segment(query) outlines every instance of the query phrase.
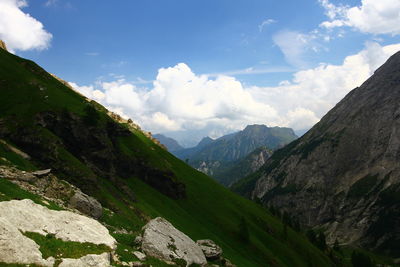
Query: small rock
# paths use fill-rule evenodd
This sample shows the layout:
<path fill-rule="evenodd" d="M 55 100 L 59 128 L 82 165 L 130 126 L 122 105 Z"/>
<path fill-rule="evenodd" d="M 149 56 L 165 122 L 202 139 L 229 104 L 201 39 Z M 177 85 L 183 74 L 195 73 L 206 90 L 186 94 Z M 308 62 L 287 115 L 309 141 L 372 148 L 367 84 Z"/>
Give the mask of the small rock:
<path fill-rule="evenodd" d="M 133 254 L 141 261 L 145 261 L 146 259 L 146 255 L 143 253 L 139 251 L 134 251 Z"/>
<path fill-rule="evenodd" d="M 221 256 L 223 251 L 222 250 L 218 245 L 216 245 L 214 241 L 207 239 L 203 240 L 198 240 L 196 243 L 199 245 L 203 252 L 205 256 L 208 260 L 213 260 L 217 259 Z"/>
<path fill-rule="evenodd" d="M 236 267 L 236 265 L 232 263 L 227 259 L 224 259 L 225 263 L 224 266 L 229 267 Z"/>
<path fill-rule="evenodd" d="M 134 262 L 130 262 L 130 266 L 135 267 L 140 267 L 147 266 L 142 263 L 143 262 L 136 261 Z"/>
<path fill-rule="evenodd" d="M 95 199 L 85 194 L 79 190 L 75 192 L 75 193 L 71 198 L 69 202 L 69 206 L 73 208 L 75 208 L 85 214 L 97 219 L 101 217 L 102 213 L 102 207 L 100 203 Z"/>
<path fill-rule="evenodd" d="M 42 177 L 48 175 L 51 171 L 51 169 L 47 169 L 43 170 L 40 170 L 32 172 L 32 174 L 36 176 L 37 177 Z"/>
<path fill-rule="evenodd" d="M 136 236 L 134 240 L 134 244 L 139 245 L 143 244 L 142 243 L 142 239 L 143 240 L 142 236 L 138 235 L 140 236 Z"/>

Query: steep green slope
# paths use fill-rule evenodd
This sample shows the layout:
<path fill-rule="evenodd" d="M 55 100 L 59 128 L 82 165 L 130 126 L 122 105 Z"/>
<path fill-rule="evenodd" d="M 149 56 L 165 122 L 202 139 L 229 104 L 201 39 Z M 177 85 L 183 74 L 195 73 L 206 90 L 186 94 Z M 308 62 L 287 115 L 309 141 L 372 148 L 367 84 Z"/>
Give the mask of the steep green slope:
<path fill-rule="evenodd" d="M 31 156 L 31 161 L 22 160 L 5 149 L 0 149 L 0 156 L 6 158 L 1 164 L 12 163 L 25 168 L 52 168 L 55 174 L 79 187 L 85 192 L 97 198 L 106 209 L 101 219 L 111 229 L 123 228 L 137 233 L 150 217 L 163 216 L 178 228 L 194 239 L 210 238 L 222 247 L 226 257 L 239 266 L 307 266 L 311 263 L 315 266 L 330 266 L 331 262 L 323 253 L 308 242 L 304 236 L 289 229 L 286 237 L 282 232 L 283 226 L 279 220 L 274 217 L 263 208 L 227 190 L 205 175 L 196 171 L 154 143 L 138 130 L 128 129 L 129 125 L 119 124 L 108 117 L 104 108 L 96 103 L 88 103 L 85 98 L 65 86 L 31 61 L 22 59 L 0 49 L 0 137 Z M 134 235 L 128 234 L 114 234 L 120 244 L 118 249 L 124 259 L 129 259 L 132 255 L 123 251 L 130 248 Z"/>

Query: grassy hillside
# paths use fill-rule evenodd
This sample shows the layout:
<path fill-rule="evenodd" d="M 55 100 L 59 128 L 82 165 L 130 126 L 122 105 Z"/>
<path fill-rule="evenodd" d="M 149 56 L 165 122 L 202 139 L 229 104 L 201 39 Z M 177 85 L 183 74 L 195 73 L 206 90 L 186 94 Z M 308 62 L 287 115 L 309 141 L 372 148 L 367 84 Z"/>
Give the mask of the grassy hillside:
<path fill-rule="evenodd" d="M 22 59 L 0 49 L 0 137 L 33 157 L 28 161 L 15 155 L 0 145 L 0 157 L 6 158 L 0 164 L 14 164 L 24 169 L 52 168 L 58 176 L 78 186 L 87 193 L 99 199 L 105 208 L 101 220 L 108 225 L 110 230 L 123 228 L 137 233 L 148 219 L 158 216 L 164 217 L 176 227 L 194 239 L 212 239 L 223 248 L 225 257 L 239 266 L 326 266 L 332 265 L 328 257 L 306 240 L 304 236 L 290 229 L 284 235 L 282 223 L 260 206 L 229 191 L 202 173 L 198 172 L 155 144 L 140 131 L 128 131 L 127 125 L 118 124 L 108 117 L 104 108 L 93 102 L 89 103 L 80 95 L 65 86 L 31 61 Z M 119 242 L 118 251 L 124 260 L 133 256 L 123 250 L 132 250 L 133 234 L 113 234 Z M 12 186 L 0 184 L 4 197 Z M 161 266 L 161 263 L 153 262 L 153 266 Z M 28 194 L 17 193 L 23 197 Z"/>

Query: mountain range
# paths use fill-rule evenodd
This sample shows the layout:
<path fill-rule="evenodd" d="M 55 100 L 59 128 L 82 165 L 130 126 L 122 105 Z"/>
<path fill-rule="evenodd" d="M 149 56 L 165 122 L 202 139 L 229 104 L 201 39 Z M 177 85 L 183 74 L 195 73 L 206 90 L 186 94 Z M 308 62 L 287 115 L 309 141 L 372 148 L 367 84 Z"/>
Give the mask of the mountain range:
<path fill-rule="evenodd" d="M 196 147 L 172 151 L 171 152 L 179 158 L 185 161 L 193 167 L 213 177 L 218 181 L 225 185 L 229 185 L 250 173 L 257 170 L 256 166 L 260 167 L 275 149 L 282 147 L 286 144 L 296 139 L 297 137 L 291 128 L 277 127 L 268 127 L 265 125 L 249 125 L 241 131 L 223 136 L 214 140 L 208 137 L 203 138 Z M 240 171 L 238 172 L 237 166 L 240 166 Z"/>

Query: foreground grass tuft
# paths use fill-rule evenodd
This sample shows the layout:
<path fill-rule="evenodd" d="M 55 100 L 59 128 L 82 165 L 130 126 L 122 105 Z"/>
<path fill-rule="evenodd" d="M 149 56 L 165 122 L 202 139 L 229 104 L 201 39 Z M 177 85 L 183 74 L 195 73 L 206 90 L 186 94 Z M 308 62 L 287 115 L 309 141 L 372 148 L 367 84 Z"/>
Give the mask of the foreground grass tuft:
<path fill-rule="evenodd" d="M 104 244 L 98 245 L 86 242 L 84 243 L 69 241 L 64 241 L 55 237 L 54 235 L 50 234 L 45 236 L 38 233 L 32 232 L 24 232 L 23 234 L 34 241 L 40 246 L 40 250 L 42 254 L 45 259 L 52 256 L 56 259 L 65 258 L 79 258 L 84 256 L 88 254 L 101 254 L 105 252 L 109 252 L 112 250 Z"/>

